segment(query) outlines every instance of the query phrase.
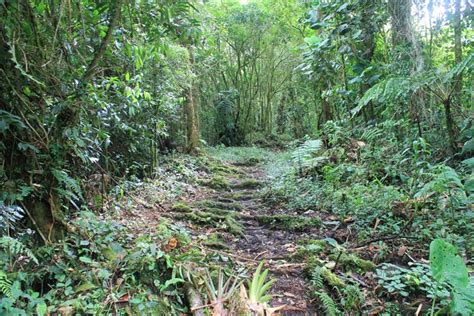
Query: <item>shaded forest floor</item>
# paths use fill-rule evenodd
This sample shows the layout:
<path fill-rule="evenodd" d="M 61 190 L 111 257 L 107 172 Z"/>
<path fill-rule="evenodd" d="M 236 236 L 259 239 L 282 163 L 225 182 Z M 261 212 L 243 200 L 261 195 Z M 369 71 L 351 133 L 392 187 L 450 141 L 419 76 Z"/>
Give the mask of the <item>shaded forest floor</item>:
<path fill-rule="evenodd" d="M 269 290 L 271 307 L 282 306 L 281 315 L 353 315 L 429 314 L 432 307 L 432 297 L 436 297 L 435 309 L 441 311 L 450 304 L 449 286 L 434 281 L 428 264 L 429 244 L 440 232 L 451 237 L 459 246 L 470 265 L 474 249 L 471 210 L 461 205 L 456 212 L 439 211 L 438 207 L 446 204 L 446 193 L 429 193 L 426 198 L 413 198 L 405 192 L 405 184 L 394 178 L 380 178 L 379 158 L 371 148 L 354 150 L 353 141 L 333 148 L 322 149 L 320 141 L 308 140 L 283 150 L 256 148 L 208 148 L 206 153 L 196 157 L 179 154 L 164 155 L 152 178 L 141 180 L 133 177 L 116 185 L 107 196 L 88 196 L 89 207 L 69 220 L 72 230 L 62 243 L 37 249 L 35 258 L 27 260 L 22 252 L 21 269 L 31 274 L 27 288 L 36 290 L 50 311 L 68 315 L 73 312 L 98 315 L 190 315 L 189 284 L 198 291 L 202 305 L 197 310 L 212 313 L 216 305 L 211 297 L 215 291 L 213 284 L 222 276 L 247 284 L 253 277 L 257 266 L 262 262 L 275 282 Z M 246 302 L 241 290 L 232 292 L 232 298 L 222 303 L 231 315 L 237 315 L 242 301 Z M 429 177 L 421 190 L 434 181 L 436 175 Z M 365 149 L 371 156 L 360 160 Z M 400 160 L 384 152 L 380 156 Z M 450 171 L 450 176 L 458 175 L 453 169 L 439 169 Z M 332 160 L 336 153 L 341 157 Z M 35 265 L 36 259 L 43 264 Z"/>

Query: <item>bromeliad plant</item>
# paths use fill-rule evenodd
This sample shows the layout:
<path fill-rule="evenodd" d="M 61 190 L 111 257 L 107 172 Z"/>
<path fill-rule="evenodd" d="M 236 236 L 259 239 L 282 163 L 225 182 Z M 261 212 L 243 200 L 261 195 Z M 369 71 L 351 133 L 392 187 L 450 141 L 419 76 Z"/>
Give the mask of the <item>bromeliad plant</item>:
<path fill-rule="evenodd" d="M 262 272 L 262 269 L 264 262 L 262 261 L 257 268 L 256 272 L 255 272 L 251 281 L 248 281 L 249 293 L 249 298 L 250 302 L 257 304 L 265 304 L 271 300 L 272 296 L 267 294 L 267 292 L 271 287 L 276 280 L 271 280 L 265 283 L 269 270 L 267 269 Z"/>
<path fill-rule="evenodd" d="M 277 311 L 285 307 L 283 306 L 274 308 L 270 308 L 267 303 L 272 299 L 272 295 L 268 294 L 268 292 L 276 281 L 277 280 L 273 279 L 267 282 L 266 280 L 268 275 L 269 270 L 267 269 L 262 272 L 264 261 L 261 261 L 254 274 L 252 279 L 248 281 L 248 295 L 244 286 L 241 287 L 241 298 L 246 300 L 248 309 L 250 310 L 252 315 L 273 315 Z"/>

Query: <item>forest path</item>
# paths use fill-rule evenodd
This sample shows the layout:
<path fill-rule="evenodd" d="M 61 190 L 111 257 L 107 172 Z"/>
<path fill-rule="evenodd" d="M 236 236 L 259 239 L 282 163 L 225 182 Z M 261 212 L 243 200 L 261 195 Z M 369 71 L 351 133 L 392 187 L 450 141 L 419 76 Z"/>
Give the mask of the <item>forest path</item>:
<path fill-rule="evenodd" d="M 303 259 L 298 260 L 297 251 L 297 245 L 298 241 L 315 238 L 318 232 L 309 228 L 303 231 L 297 231 L 293 228 L 286 227 L 286 220 L 292 219 L 287 210 L 277 210 L 267 207 L 263 202 L 259 193 L 268 179 L 266 174 L 258 164 L 250 165 L 235 162 L 229 164 L 236 172 L 229 174 L 225 174 L 223 178 L 228 182 L 228 190 L 211 190 L 206 194 L 201 195 L 197 203 L 205 201 L 223 209 L 237 209 L 235 218 L 242 227 L 242 236 L 227 235 L 226 242 L 229 248 L 227 251 L 232 254 L 233 259 L 244 264 L 253 271 L 260 261 L 264 260 L 266 268 L 270 270 L 269 278 L 277 280 L 271 290 L 273 298 L 269 305 L 273 307 L 286 305 L 280 315 L 314 315 L 311 309 L 303 273 L 304 266 Z M 280 223 L 281 218 L 285 219 Z"/>
<path fill-rule="evenodd" d="M 230 245 L 238 256 L 258 261 L 264 260 L 270 272 L 270 277 L 276 279 L 271 292 L 274 298 L 271 303 L 272 306 L 287 305 L 281 314 L 286 315 L 309 315 L 309 300 L 306 296 L 306 288 L 303 273 L 304 264 L 295 259 L 296 251 L 296 245 L 298 241 L 309 237 L 306 233 L 290 231 L 276 226 L 271 228 L 267 225 L 261 225 L 262 221 L 258 219 L 276 215 L 275 211 L 265 206 L 258 194 L 259 186 L 245 188 L 245 183 L 262 183 L 267 180 L 265 173 L 257 167 L 248 167 L 242 166 L 238 168 L 242 172 L 243 178 L 231 179 L 230 183 L 234 193 L 239 196 L 244 208 L 244 216 L 239 219 L 244 229 L 244 236 Z"/>

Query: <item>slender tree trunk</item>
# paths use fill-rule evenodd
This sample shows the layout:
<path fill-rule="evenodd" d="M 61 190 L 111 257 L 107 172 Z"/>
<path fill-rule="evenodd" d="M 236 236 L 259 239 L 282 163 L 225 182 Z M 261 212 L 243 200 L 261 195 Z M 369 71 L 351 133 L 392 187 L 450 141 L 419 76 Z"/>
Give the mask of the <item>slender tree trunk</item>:
<path fill-rule="evenodd" d="M 187 139 L 187 152 L 194 153 L 198 151 L 200 143 L 200 137 L 197 119 L 197 107 L 195 102 L 194 91 L 194 84 L 193 79 L 190 79 L 189 87 L 187 88 L 185 108 L 186 119 Z M 194 67 L 194 56 L 193 49 L 190 44 L 187 48 L 188 48 L 190 67 L 192 71 Z"/>
<path fill-rule="evenodd" d="M 461 18 L 461 0 L 455 0 L 454 24 L 454 45 L 455 63 L 457 64 L 461 63 L 462 59 L 462 43 L 461 39 L 462 35 Z M 455 97 L 459 103 L 462 89 L 462 77 L 461 73 L 456 79 L 455 93 Z"/>
<path fill-rule="evenodd" d="M 451 110 L 452 110 L 451 103 L 451 98 L 447 98 L 444 102 L 445 115 L 446 119 L 446 126 L 450 144 L 449 148 L 450 154 L 454 154 L 456 151 L 456 137 L 455 122 L 454 122 Z"/>
<path fill-rule="evenodd" d="M 110 42 L 112 38 L 113 33 L 118 23 L 120 17 L 122 2 L 122 0 L 116 0 L 114 5 L 114 9 L 112 13 L 112 16 L 110 20 L 106 35 L 103 39 L 100 46 L 95 55 L 93 59 L 89 65 L 82 79 L 83 82 L 86 82 L 92 78 L 94 74 L 96 68 L 106 51 L 106 49 Z"/>
<path fill-rule="evenodd" d="M 285 123 L 285 111 L 286 95 L 283 93 L 280 100 L 277 112 L 277 132 L 278 134 L 282 134 L 284 133 L 286 129 Z"/>

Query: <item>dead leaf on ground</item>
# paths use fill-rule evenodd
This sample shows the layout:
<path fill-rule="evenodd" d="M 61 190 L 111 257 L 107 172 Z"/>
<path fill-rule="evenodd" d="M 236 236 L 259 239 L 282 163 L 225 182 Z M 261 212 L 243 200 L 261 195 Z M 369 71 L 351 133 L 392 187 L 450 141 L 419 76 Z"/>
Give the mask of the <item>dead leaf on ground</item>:
<path fill-rule="evenodd" d="M 397 252 L 398 256 L 400 256 L 401 257 L 405 255 L 408 249 L 409 248 L 405 246 L 401 246 L 398 250 L 398 254 Z"/>
<path fill-rule="evenodd" d="M 170 252 L 171 251 L 177 247 L 178 243 L 177 239 L 175 237 L 171 237 L 166 245 L 164 245 L 162 250 L 166 253 Z"/>

